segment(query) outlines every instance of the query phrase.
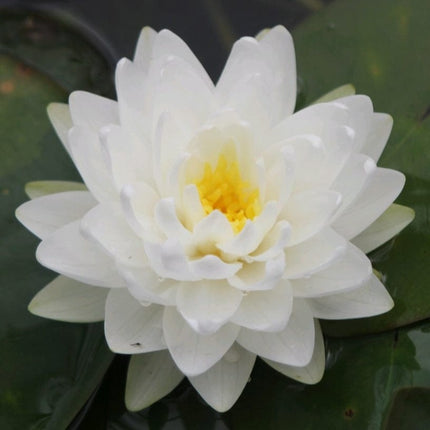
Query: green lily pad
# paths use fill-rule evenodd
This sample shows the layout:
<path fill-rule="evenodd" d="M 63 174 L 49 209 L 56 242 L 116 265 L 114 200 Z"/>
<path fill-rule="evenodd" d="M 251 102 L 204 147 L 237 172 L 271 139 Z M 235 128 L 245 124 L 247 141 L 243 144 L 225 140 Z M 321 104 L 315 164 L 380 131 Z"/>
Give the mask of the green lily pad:
<path fill-rule="evenodd" d="M 296 46 L 298 72 L 302 80 L 304 97 L 308 103 L 343 83 L 351 82 L 359 93 L 371 96 L 376 111 L 391 113 L 394 119 L 394 125 L 392 133 L 379 165 L 400 170 L 406 175 L 406 185 L 397 202 L 412 207 L 415 211 L 416 217 L 412 224 L 392 242 L 371 254 L 375 269 L 382 273 L 383 279 L 395 302 L 395 308 L 390 312 L 379 317 L 337 322 L 325 322 L 323 326 L 325 333 L 332 336 L 347 336 L 387 330 L 430 317 L 430 274 L 428 267 L 430 260 L 430 228 L 428 222 L 428 213 L 430 205 L 430 120 L 428 116 L 430 104 L 429 72 L 430 68 L 430 40 L 427 36 L 430 19 L 430 8 L 426 7 L 421 0 L 380 0 L 376 8 L 373 0 L 346 0 L 334 2 L 309 18 L 293 32 Z"/>
<path fill-rule="evenodd" d="M 427 430 L 430 426 L 430 389 L 422 387 L 415 387 L 413 388 L 404 388 L 398 391 L 395 397 L 387 420 L 385 426 L 386 429 L 395 430 L 410 430 L 413 422 L 413 430 Z"/>
<path fill-rule="evenodd" d="M 0 428 L 13 430 L 30 429 L 65 429 L 100 382 L 114 355 L 106 347 L 102 324 L 87 325 L 59 323 L 33 316 L 27 311 L 27 305 L 35 293 L 56 275 L 44 269 L 36 261 L 34 253 L 38 240 L 18 223 L 13 214 L 17 206 L 28 199 L 23 188 L 28 181 L 43 179 L 59 179 L 78 180 L 79 176 L 55 134 L 47 118 L 46 106 L 50 101 L 66 101 L 67 94 L 56 82 L 24 63 L 2 53 L 0 57 L 0 138 L 2 149 L 0 160 L 0 233 L 2 239 L 0 253 L 0 289 L 2 298 L 0 302 Z M 51 57 L 50 69 L 54 72 L 56 61 L 67 62 L 58 51 L 54 51 Z M 39 65 L 41 70 L 49 66 L 45 57 Z M 4 16 L 0 16 L 1 31 L 5 31 Z M 41 49 L 36 42 L 32 50 Z M 69 31 L 70 44 L 74 38 Z M 96 62 L 102 61 L 97 57 Z"/>
<path fill-rule="evenodd" d="M 270 369 L 259 365 L 255 370 L 251 381 L 236 405 L 225 417 L 229 427 L 236 429 L 282 429 L 286 422 L 291 429 L 312 429 L 316 427 L 326 429 L 392 429 L 383 425 L 387 416 L 392 410 L 391 405 L 398 389 L 414 386 L 428 387 L 430 383 L 430 357 L 428 353 L 430 348 L 429 323 L 418 327 L 377 335 L 345 339 L 332 339 L 328 341 L 327 367 L 326 372 L 321 382 L 314 386 L 306 386 L 281 377 Z M 396 401 L 403 403 L 399 397 Z M 410 426 L 415 421 L 409 421 Z M 424 417 L 429 415 L 423 412 Z"/>

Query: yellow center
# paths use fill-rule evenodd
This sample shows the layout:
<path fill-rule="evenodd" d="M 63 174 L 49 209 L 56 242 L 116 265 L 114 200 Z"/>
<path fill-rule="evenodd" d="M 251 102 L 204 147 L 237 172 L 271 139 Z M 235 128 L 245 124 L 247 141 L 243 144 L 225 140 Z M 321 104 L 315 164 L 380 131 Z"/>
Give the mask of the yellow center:
<path fill-rule="evenodd" d="M 240 232 L 244 226 L 247 219 L 254 219 L 261 211 L 258 188 L 252 189 L 249 183 L 242 180 L 238 162 L 234 161 L 229 163 L 225 155 L 221 154 L 214 170 L 209 163 L 205 163 L 203 176 L 201 180 L 196 182 L 201 202 L 206 214 L 210 214 L 213 210 L 218 210 L 222 212 L 230 222 L 235 233 Z"/>

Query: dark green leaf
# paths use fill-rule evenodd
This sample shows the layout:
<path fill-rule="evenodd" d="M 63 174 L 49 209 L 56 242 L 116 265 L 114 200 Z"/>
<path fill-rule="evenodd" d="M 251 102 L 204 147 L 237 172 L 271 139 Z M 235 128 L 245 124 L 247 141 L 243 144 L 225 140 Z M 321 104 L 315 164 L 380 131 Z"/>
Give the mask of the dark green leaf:
<path fill-rule="evenodd" d="M 384 428 L 388 430 L 426 430 L 430 428 L 430 388 L 416 387 L 414 388 L 405 388 L 398 391 L 394 399 L 387 422 L 385 424 Z"/>

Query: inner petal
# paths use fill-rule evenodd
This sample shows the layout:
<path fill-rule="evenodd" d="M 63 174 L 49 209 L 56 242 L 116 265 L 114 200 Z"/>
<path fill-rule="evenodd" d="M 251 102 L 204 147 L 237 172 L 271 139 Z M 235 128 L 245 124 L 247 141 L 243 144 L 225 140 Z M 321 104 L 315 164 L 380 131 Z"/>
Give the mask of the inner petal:
<path fill-rule="evenodd" d="M 208 216 L 212 211 L 217 210 L 223 213 L 231 224 L 235 233 L 240 232 L 248 219 L 252 220 L 261 213 L 261 206 L 259 188 L 251 185 L 249 181 L 244 180 L 241 173 L 236 151 L 233 146 L 226 145 L 226 147 L 219 155 L 215 166 L 208 162 L 204 164 L 203 174 L 201 178 L 196 180 L 195 182 L 204 211 Z"/>

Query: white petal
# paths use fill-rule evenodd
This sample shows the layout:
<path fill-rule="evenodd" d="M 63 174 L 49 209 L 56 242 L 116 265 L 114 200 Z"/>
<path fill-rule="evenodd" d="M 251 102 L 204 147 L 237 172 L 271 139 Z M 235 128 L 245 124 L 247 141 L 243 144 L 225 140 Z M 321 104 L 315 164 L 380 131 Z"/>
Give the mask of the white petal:
<path fill-rule="evenodd" d="M 117 64 L 115 72 L 115 86 L 117 94 L 120 120 L 121 126 L 128 130 L 128 131 L 139 139 L 147 140 L 151 136 L 152 106 L 154 91 L 154 82 L 150 81 L 140 67 L 127 59 L 123 58 Z"/>
<path fill-rule="evenodd" d="M 113 204 L 103 203 L 98 205 L 88 212 L 83 218 L 81 222 L 81 231 L 87 238 L 94 241 L 101 246 L 110 255 L 117 260 L 125 262 L 129 265 L 141 266 L 146 259 L 142 240 L 134 234 L 134 232 L 126 222 L 119 204 Z"/>
<path fill-rule="evenodd" d="M 64 146 L 68 153 L 70 154 L 70 150 L 68 140 L 68 131 L 73 125 L 69 107 L 67 104 L 59 103 L 50 103 L 47 108 L 47 112 L 50 120 L 57 134 Z"/>
<path fill-rule="evenodd" d="M 106 298 L 110 289 L 90 286 L 62 276 L 58 276 L 41 290 L 36 295 L 29 304 L 29 311 L 36 315 L 56 320 L 70 322 L 94 322 L 104 320 Z"/>
<path fill-rule="evenodd" d="M 319 322 L 315 319 L 315 344 L 313 354 L 311 360 L 308 365 L 301 367 L 290 366 L 266 359 L 262 359 L 273 368 L 284 375 L 303 383 L 308 384 L 316 384 L 322 379 L 325 367 L 325 354 L 324 341 L 320 327 Z"/>
<path fill-rule="evenodd" d="M 174 238 L 186 247 L 191 239 L 191 234 L 189 230 L 187 230 L 179 219 L 176 210 L 174 198 L 163 198 L 155 205 L 155 219 L 160 230 L 164 233 L 167 238 Z"/>
<path fill-rule="evenodd" d="M 128 410 L 133 412 L 146 408 L 170 393 L 182 380 L 184 376 L 176 366 L 167 350 L 148 353 L 131 355 L 127 375 L 127 379 L 125 391 L 125 403 Z"/>
<path fill-rule="evenodd" d="M 182 59 L 192 66 L 193 69 L 206 84 L 209 88 L 213 86 L 212 81 L 199 61 L 184 41 L 176 35 L 167 29 L 164 29 L 159 32 L 157 37 L 154 41 L 152 54 L 152 58 L 158 58 L 164 56 L 174 56 Z"/>
<path fill-rule="evenodd" d="M 221 101 L 226 101 L 237 85 L 249 76 L 261 75 L 265 81 L 269 83 L 268 90 L 266 96 L 273 106 L 272 122 L 276 123 L 281 118 L 292 113 L 295 104 L 296 92 L 296 73 L 294 48 L 291 36 L 283 26 L 277 26 L 266 33 L 259 42 L 249 37 L 242 38 L 234 44 L 222 74 L 217 84 L 216 89 Z"/>
<path fill-rule="evenodd" d="M 118 271 L 125 280 L 130 294 L 143 304 L 154 303 L 168 306 L 176 304 L 176 291 L 179 283 L 177 281 L 169 279 L 163 279 L 158 276 L 151 267 L 143 264 L 139 267 L 135 267 L 121 264 L 118 267 Z"/>
<path fill-rule="evenodd" d="M 114 186 L 112 177 L 107 166 L 106 158 L 101 149 L 101 145 L 97 134 L 87 128 L 76 126 L 69 131 L 69 142 L 73 159 L 75 164 L 81 175 L 85 183 L 94 196 L 98 201 L 115 200 L 118 194 Z"/>
<path fill-rule="evenodd" d="M 238 262 L 232 263 L 227 263 L 222 260 L 217 256 L 213 255 L 205 255 L 204 257 L 190 260 L 189 265 L 191 273 L 198 279 L 213 279 L 211 280 L 225 279 L 229 278 L 235 275 L 242 267 L 242 263 Z"/>
<path fill-rule="evenodd" d="M 393 301 L 385 288 L 375 275 L 371 275 L 370 279 L 358 288 L 348 292 L 336 294 L 308 300 L 308 302 L 315 317 L 325 319 L 346 319 L 367 317 L 384 313 L 390 310 L 394 305 Z"/>
<path fill-rule="evenodd" d="M 202 278 L 191 271 L 189 260 L 182 245 L 176 239 L 169 239 L 161 243 L 155 243 L 145 242 L 144 246 L 147 257 L 153 270 L 162 278 L 170 278 L 179 281 L 195 281 Z"/>
<path fill-rule="evenodd" d="M 247 76 L 258 74 L 265 76 L 271 76 L 270 66 L 264 60 L 261 49 L 258 42 L 254 39 L 249 37 L 243 37 L 235 42 L 233 46 L 223 71 L 216 85 L 216 91 L 221 101 L 228 98 L 233 88 Z"/>
<path fill-rule="evenodd" d="M 242 293 L 238 290 L 228 285 L 226 281 L 200 281 L 195 283 L 181 283 L 178 289 L 177 296 L 177 304 L 178 310 L 194 331 L 204 335 L 206 334 L 213 333 L 229 320 L 239 306 L 242 299 Z"/>
<path fill-rule="evenodd" d="M 362 146 L 361 152 L 371 157 L 376 163 L 382 153 L 390 135 L 393 123 L 393 119 L 390 115 L 383 113 L 375 113 L 372 118 L 371 123 L 370 130 L 363 147 Z"/>
<path fill-rule="evenodd" d="M 194 226 L 206 216 L 206 212 L 205 212 L 201 203 L 199 193 L 195 184 L 189 184 L 184 187 L 182 191 L 182 206 L 181 210 L 184 220 L 184 224 L 190 231 L 194 231 Z M 214 213 L 219 211 L 213 211 L 209 216 Z"/>
<path fill-rule="evenodd" d="M 353 289 L 365 281 L 368 280 L 372 272 L 371 263 L 364 253 L 349 243 L 347 248 L 343 254 L 327 267 L 315 273 L 308 277 L 290 280 L 292 286 L 296 297 L 319 297 Z"/>
<path fill-rule="evenodd" d="M 368 227 L 353 239 L 352 243 L 362 250 L 363 252 L 367 253 L 375 249 L 393 237 L 406 227 L 414 218 L 414 211 L 410 208 L 396 204 L 392 204 L 387 210 Z"/>
<path fill-rule="evenodd" d="M 348 120 L 346 125 L 350 126 L 355 131 L 355 147 L 358 152 L 361 149 L 365 142 L 371 126 L 374 113 L 373 112 L 373 107 L 371 99 L 365 95 L 353 95 L 345 97 L 336 100 L 336 102 L 347 107 L 349 115 L 348 116 Z"/>
<path fill-rule="evenodd" d="M 293 305 L 293 309 L 287 325 L 282 331 L 276 333 L 262 332 L 242 328 L 237 339 L 238 342 L 246 349 L 262 357 L 282 363 L 294 366 L 306 366 L 311 360 L 314 348 L 315 332 L 314 324 L 312 314 L 305 301 L 295 299 Z"/>
<path fill-rule="evenodd" d="M 285 268 L 285 261 L 284 254 L 280 253 L 276 258 L 261 262 L 258 261 L 245 264 L 242 269 L 238 271 L 235 275 L 229 278 L 228 281 L 234 287 L 244 291 L 270 290 L 276 286 L 281 279 Z"/>
<path fill-rule="evenodd" d="M 338 258 L 346 249 L 347 243 L 344 238 L 329 228 L 323 230 L 309 239 L 299 244 L 285 249 L 285 269 L 283 277 L 286 279 L 295 279 L 307 276 L 326 267 Z"/>
<path fill-rule="evenodd" d="M 82 91 L 74 91 L 69 98 L 70 113 L 75 126 L 80 126 L 88 128 L 97 133 L 102 126 L 110 124 L 118 124 L 119 122 L 117 102 L 94 94 Z"/>
<path fill-rule="evenodd" d="M 124 185 L 147 180 L 149 175 L 149 155 L 145 149 L 146 144 L 134 136 L 126 132 L 125 128 L 117 125 L 108 125 L 101 128 L 99 132 L 99 137 L 103 153 L 106 155 L 106 164 L 110 171 L 117 190 L 120 191 Z"/>
<path fill-rule="evenodd" d="M 279 142 L 298 135 L 312 134 L 320 137 L 324 142 L 329 143 L 328 137 L 336 127 L 348 124 L 348 109 L 343 105 L 334 101 L 330 103 L 322 103 L 310 106 L 297 112 L 290 116 L 288 116 L 275 127 L 273 128 L 268 136 L 268 142 L 273 143 Z"/>
<path fill-rule="evenodd" d="M 190 133 L 197 130 L 214 110 L 214 100 L 211 88 L 188 63 L 181 59 L 176 57 L 172 57 L 167 59 L 163 65 L 154 91 L 153 110 L 154 119 L 158 119 L 164 112 L 169 112 L 181 126 Z"/>
<path fill-rule="evenodd" d="M 86 187 L 83 183 L 70 181 L 62 181 L 48 180 L 46 181 L 38 181 L 28 182 L 25 186 L 25 191 L 29 198 L 33 199 L 47 195 L 52 194 L 69 191 L 87 191 Z"/>
<path fill-rule="evenodd" d="M 124 281 L 119 277 L 113 261 L 100 250 L 97 245 L 90 242 L 83 237 L 80 232 L 80 221 L 75 221 L 59 229 L 41 242 L 36 251 L 36 259 L 43 265 L 48 268 L 78 281 L 92 285 L 112 288 L 124 286 Z"/>
<path fill-rule="evenodd" d="M 400 172 L 393 170 L 381 168 L 377 168 L 372 175 L 357 197 L 336 220 L 332 225 L 334 229 L 348 239 L 351 239 L 361 232 L 380 216 L 390 205 L 398 195 L 404 186 L 405 180 L 404 175 Z"/>
<path fill-rule="evenodd" d="M 251 291 L 243 297 L 242 301 L 238 309 L 231 319 L 231 321 L 241 326 L 252 330 L 272 332 L 280 331 L 284 329 L 290 317 L 293 303 L 293 295 L 292 290 L 289 284 L 285 282 L 278 285 L 271 290 L 267 291 Z"/>
<path fill-rule="evenodd" d="M 281 220 L 267 233 L 260 245 L 252 254 L 248 257 L 250 261 L 268 261 L 269 259 L 273 259 L 282 252 L 289 241 L 291 236 L 291 226 L 287 221 Z"/>
<path fill-rule="evenodd" d="M 40 238 L 45 238 L 58 229 L 71 222 L 82 218 L 90 209 L 94 207 L 97 203 L 90 193 L 86 191 L 70 191 L 61 193 L 47 195 L 27 202 L 18 207 L 16 211 L 16 216 L 20 222 L 26 226 L 29 230 Z"/>
<path fill-rule="evenodd" d="M 330 221 L 341 203 L 341 197 L 339 193 L 332 191 L 318 190 L 312 190 L 294 194 L 290 198 L 280 216 L 291 224 L 292 232 L 292 237 L 287 246 L 296 245 L 308 239 L 323 229 Z"/>
<path fill-rule="evenodd" d="M 133 61 L 146 73 L 148 70 L 152 55 L 153 46 L 155 39 L 158 33 L 150 27 L 145 26 L 140 33 L 135 51 L 134 57 Z"/>
<path fill-rule="evenodd" d="M 191 134 L 181 119 L 176 118 L 171 110 L 166 111 L 162 111 L 154 127 L 154 136 L 152 140 L 152 164 L 151 169 L 158 188 L 162 194 L 171 195 L 169 188 L 169 176 L 166 172 L 171 172 L 184 156 L 186 145 L 191 138 Z M 178 186 L 177 182 L 174 186 Z"/>
<path fill-rule="evenodd" d="M 127 289 L 113 289 L 109 293 L 106 303 L 105 322 L 105 335 L 109 348 L 114 352 L 125 354 L 135 354 L 160 350 L 166 348 L 163 336 L 162 323 L 163 307 L 155 304 L 144 306 L 131 296 Z"/>
<path fill-rule="evenodd" d="M 330 188 L 338 192 L 342 195 L 342 203 L 339 209 L 339 214 L 356 198 L 376 169 L 376 164 L 372 159 L 362 154 L 352 154 L 347 161 L 339 174 L 336 178 Z"/>
<path fill-rule="evenodd" d="M 183 373 L 188 376 L 195 376 L 203 373 L 221 359 L 234 342 L 239 331 L 239 327 L 232 324 L 227 324 L 220 328 L 217 332 L 207 335 L 201 335 L 195 332 L 175 309 L 174 307 L 166 307 L 164 311 L 163 325 L 165 341 L 176 364 Z"/>
<path fill-rule="evenodd" d="M 217 210 L 214 210 L 200 221 L 195 227 L 193 233 L 193 244 L 197 250 L 203 254 L 216 253 L 217 249 L 217 245 L 232 239 L 234 236 L 233 230 L 231 224 L 227 219 L 224 214 Z"/>
<path fill-rule="evenodd" d="M 264 163 L 266 168 L 265 177 L 265 191 L 266 199 L 279 201 L 282 208 L 288 200 L 293 189 L 297 175 L 296 166 L 296 160 L 292 158 L 289 154 L 284 151 L 278 150 L 266 151 L 264 154 Z M 277 145 L 273 145 L 272 148 L 276 146 Z"/>
<path fill-rule="evenodd" d="M 256 250 L 269 230 L 273 227 L 279 212 L 278 202 L 270 201 L 265 206 L 259 216 L 255 217 L 252 221 L 248 220 L 242 230 L 229 241 L 222 244 L 218 245 L 219 249 L 230 257 L 242 257 Z"/>
<path fill-rule="evenodd" d="M 157 241 L 164 238 L 163 236 L 157 227 L 154 216 L 155 207 L 160 198 L 153 188 L 144 182 L 142 182 L 126 185 L 121 191 L 120 197 L 125 217 L 128 223 L 137 235 L 146 240 Z"/>
<path fill-rule="evenodd" d="M 239 344 L 234 344 L 231 348 L 221 360 L 203 374 L 193 377 L 189 377 L 190 382 L 208 404 L 213 408 L 219 412 L 224 412 L 231 408 L 239 397 L 249 379 L 255 360 L 256 356 L 242 348 Z"/>
<path fill-rule="evenodd" d="M 256 73 L 254 74 L 245 76 L 243 80 L 237 82 L 234 87 L 223 101 L 223 105 L 236 111 L 244 121 L 250 124 L 254 134 L 254 138 L 258 141 L 264 140 L 266 130 L 270 127 L 273 120 L 272 115 L 274 108 L 273 104 L 267 96 L 271 89 L 270 86 L 271 82 L 262 74 Z"/>
<path fill-rule="evenodd" d="M 351 84 L 345 84 L 334 89 L 325 94 L 313 102 L 312 104 L 315 104 L 329 102 L 333 101 L 342 97 L 353 95 L 356 93 L 355 87 Z"/>
<path fill-rule="evenodd" d="M 289 32 L 282 26 L 278 25 L 266 33 L 260 40 L 260 45 L 265 51 L 267 57 L 275 71 L 274 75 L 274 79 L 276 83 L 275 90 L 279 99 L 278 103 L 282 106 L 277 120 L 293 113 L 296 101 L 296 61 L 293 41 Z"/>

